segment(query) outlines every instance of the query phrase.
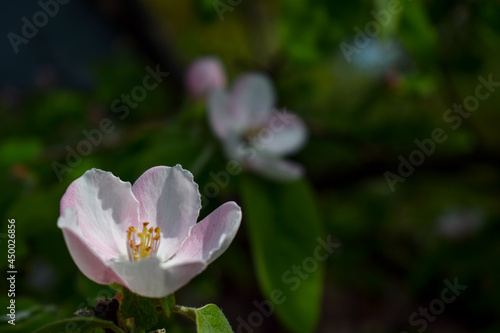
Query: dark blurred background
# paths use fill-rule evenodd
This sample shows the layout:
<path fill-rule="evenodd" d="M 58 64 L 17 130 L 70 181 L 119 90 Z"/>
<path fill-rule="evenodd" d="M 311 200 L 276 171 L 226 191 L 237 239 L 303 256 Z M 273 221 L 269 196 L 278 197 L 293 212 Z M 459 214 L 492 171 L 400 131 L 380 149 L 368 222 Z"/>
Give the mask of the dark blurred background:
<path fill-rule="evenodd" d="M 321 305 L 314 332 L 500 332 L 499 313 L 500 151 L 499 111 L 500 99 L 500 3 L 492 0 L 458 1 L 300 1 L 296 0 L 90 1 L 73 0 L 50 9 L 54 15 L 34 31 L 22 27 L 44 8 L 36 1 L 5 2 L 0 15 L 0 166 L 1 250 L 6 252 L 7 219 L 16 219 L 17 327 L 0 323 L 2 331 L 28 332 L 53 320 L 68 317 L 82 305 L 89 306 L 95 296 L 110 296 L 112 292 L 86 279 L 72 262 L 57 224 L 60 199 L 71 182 L 93 167 L 109 171 L 131 183 L 150 166 L 180 164 L 192 171 L 200 187 L 211 181 L 210 173 L 225 169 L 225 156 L 206 123 L 206 107 L 188 96 L 183 77 L 190 63 L 200 56 L 215 55 L 224 63 L 230 80 L 247 71 L 264 71 L 275 81 L 279 105 L 297 113 L 308 125 L 310 136 L 306 147 L 293 158 L 305 166 L 323 232 L 343 245 L 326 261 L 321 288 Z M 236 332 L 239 317 L 245 318 L 256 309 L 252 301 L 264 299 L 254 267 L 258 265 L 249 240 L 244 211 L 243 225 L 234 243 L 222 257 L 175 295 L 180 304 L 195 306 L 211 303 L 220 305 Z M 125 117 L 111 110 L 113 102 L 142 82 L 147 66 L 169 72 L 169 76 Z M 111 119 L 114 129 L 87 155 L 68 163 L 68 152 L 86 138 L 83 132 L 97 129 L 102 119 Z M 440 299 L 447 280 L 468 287 L 438 315 L 421 322 L 423 315 L 411 316 Z M 202 217 L 227 200 L 241 201 L 238 176 L 201 212 Z M 284 332 L 295 331 L 282 315 L 268 317 L 254 332 Z M 167 326 L 170 332 L 194 332 L 194 325 L 176 316 Z M 436 143 L 432 133 L 439 128 L 447 138 Z M 1 304 L 9 302 L 2 281 Z M 6 259 L 1 260 L 2 271 L 8 271 Z M 429 154 L 416 141 L 427 144 Z"/>

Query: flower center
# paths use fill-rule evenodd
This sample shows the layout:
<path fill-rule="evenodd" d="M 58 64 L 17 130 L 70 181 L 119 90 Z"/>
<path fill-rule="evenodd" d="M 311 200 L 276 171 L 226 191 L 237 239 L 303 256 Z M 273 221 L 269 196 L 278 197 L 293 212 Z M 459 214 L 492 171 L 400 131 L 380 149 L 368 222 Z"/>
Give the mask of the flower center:
<path fill-rule="evenodd" d="M 262 135 L 264 128 L 258 127 L 254 127 L 249 129 L 243 134 L 243 142 L 248 145 L 252 145 L 259 141 L 259 135 Z"/>
<path fill-rule="evenodd" d="M 155 228 L 151 227 L 148 229 L 149 222 L 143 222 L 143 231 L 136 234 L 138 230 L 132 226 L 128 228 L 127 233 L 127 248 L 128 256 L 130 261 L 138 261 L 149 257 L 157 254 L 161 238 L 160 234 L 161 228 L 157 227 Z"/>

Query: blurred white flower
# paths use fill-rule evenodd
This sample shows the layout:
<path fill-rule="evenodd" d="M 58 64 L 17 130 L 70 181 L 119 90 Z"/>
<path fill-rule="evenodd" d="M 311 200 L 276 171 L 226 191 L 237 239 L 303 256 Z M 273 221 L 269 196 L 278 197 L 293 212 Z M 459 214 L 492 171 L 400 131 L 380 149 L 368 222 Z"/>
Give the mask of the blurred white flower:
<path fill-rule="evenodd" d="M 274 110 L 275 96 L 273 85 L 267 76 L 255 72 L 238 77 L 230 92 L 223 89 L 216 89 L 211 92 L 208 99 L 209 121 L 213 131 L 223 144 L 228 158 L 235 160 L 244 167 L 257 172 L 267 177 L 275 180 L 286 181 L 299 179 L 303 174 L 303 166 L 284 159 L 284 155 L 296 152 L 303 146 L 307 138 L 307 130 L 305 125 L 299 117 L 289 112 L 278 112 Z"/>
<path fill-rule="evenodd" d="M 384 40 L 373 38 L 367 46 L 358 53 L 353 54 L 352 59 L 354 65 L 359 69 L 363 71 L 367 71 L 375 75 L 379 75 L 393 68 L 397 68 L 401 62 L 406 58 L 401 44 L 395 39 Z"/>
<path fill-rule="evenodd" d="M 484 221 L 482 210 L 474 209 L 450 209 L 442 214 L 437 221 L 437 233 L 449 238 L 456 239 L 462 238 L 472 234 L 483 225 Z"/>

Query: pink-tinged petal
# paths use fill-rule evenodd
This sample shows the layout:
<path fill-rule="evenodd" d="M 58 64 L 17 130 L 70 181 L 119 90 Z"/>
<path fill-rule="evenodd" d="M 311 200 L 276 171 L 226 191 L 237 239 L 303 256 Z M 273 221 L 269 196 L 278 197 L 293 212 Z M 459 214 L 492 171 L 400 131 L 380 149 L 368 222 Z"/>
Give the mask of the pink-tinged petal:
<path fill-rule="evenodd" d="M 210 93 L 208 101 L 208 113 L 210 125 L 217 136 L 221 139 L 225 139 L 232 133 L 244 134 L 248 130 L 264 125 L 271 115 L 274 102 L 274 92 L 272 84 L 267 76 L 260 74 L 247 74 L 240 77 L 235 83 L 230 94 L 221 89 L 214 90 Z"/>
<path fill-rule="evenodd" d="M 133 185 L 132 190 L 134 195 L 140 203 L 140 222 L 150 222 L 153 227 L 157 226 L 161 228 L 161 234 L 162 238 L 158 252 L 158 255 L 165 260 L 172 256 L 180 247 L 184 240 L 188 237 L 190 228 L 195 225 L 201 206 L 201 200 L 197 185 L 193 180 L 193 176 L 190 172 L 185 170 L 179 165 L 172 167 L 160 166 L 152 168 L 143 173 Z"/>
<path fill-rule="evenodd" d="M 273 86 L 271 81 L 267 76 L 262 74 L 253 73 L 241 76 L 235 83 L 231 95 L 230 109 L 237 121 L 238 128 L 251 128 L 262 125 L 270 116 L 275 102 L 275 95 Z"/>
<path fill-rule="evenodd" d="M 274 112 L 272 117 L 269 120 L 266 126 L 262 131 L 266 131 L 266 133 L 262 132 L 261 135 L 257 134 L 256 137 L 256 144 L 262 146 L 264 151 L 271 154 L 280 155 L 284 155 L 296 152 L 305 144 L 307 137 L 307 128 L 301 119 L 294 114 L 286 112 Z"/>
<path fill-rule="evenodd" d="M 209 92 L 215 89 L 224 88 L 226 84 L 226 75 L 222 64 L 219 59 L 212 57 L 206 57 L 195 60 L 188 70 L 186 77 L 186 83 L 188 91 L 194 98 L 205 98 Z"/>
<path fill-rule="evenodd" d="M 172 259 L 162 263 L 158 257 L 147 258 L 138 262 L 119 261 L 111 263 L 113 268 L 125 282 L 125 286 L 135 293 L 147 297 L 163 297 L 175 292 L 204 270 L 206 266 L 222 254 L 228 247 L 234 238 L 241 222 L 241 208 L 233 202 L 229 202 L 221 206 L 192 228 L 189 238 L 184 242 L 181 248 Z"/>
<path fill-rule="evenodd" d="M 161 298 L 173 293 L 186 284 L 195 276 L 201 272 L 205 267 L 204 262 L 195 262 L 185 263 L 174 266 L 166 264 L 161 264 L 160 259 L 156 257 L 152 257 L 137 262 L 121 261 L 111 263 L 112 267 L 119 275 L 125 281 L 123 285 L 133 292 L 144 297 Z"/>
<path fill-rule="evenodd" d="M 137 226 L 139 214 L 139 203 L 132 193 L 131 183 L 122 181 L 111 173 L 96 169 L 91 169 L 79 178 L 72 182 L 61 199 L 61 215 L 70 208 L 76 210 L 78 227 L 82 235 L 93 248 L 97 254 L 105 258 L 114 258 L 127 256 L 126 245 L 126 231 L 129 226 Z"/>
<path fill-rule="evenodd" d="M 101 284 L 119 283 L 123 285 L 124 281 L 107 265 L 108 261 L 107 256 L 103 256 L 102 249 L 97 249 L 81 231 L 79 227 L 78 215 L 74 209 L 68 208 L 59 218 L 57 224 L 59 228 L 63 230 L 63 235 L 71 256 L 77 266 L 84 275 L 95 282 Z M 109 257 L 113 253 L 108 253 Z"/>
<path fill-rule="evenodd" d="M 234 238 L 240 226 L 242 214 L 241 209 L 235 202 L 227 202 L 219 207 L 204 219 L 193 227 L 189 237 L 175 255 L 168 263 L 170 265 L 177 265 L 185 262 L 200 261 L 209 264 L 221 255 L 227 249 Z"/>
<path fill-rule="evenodd" d="M 268 156 L 260 153 L 257 153 L 254 158 L 250 160 L 248 167 L 261 175 L 273 180 L 280 181 L 294 181 L 302 178 L 304 174 L 304 170 L 303 166 L 299 164 L 292 161 L 280 159 L 279 157 Z"/>
<path fill-rule="evenodd" d="M 224 144 L 224 148 L 228 158 L 237 162 L 244 168 L 253 171 L 273 180 L 282 181 L 292 181 L 300 179 L 304 174 L 304 169 L 301 165 L 291 161 L 283 160 L 281 156 L 267 152 L 264 146 L 255 146 L 241 140 L 241 137 L 237 135 L 229 135 Z"/>
<path fill-rule="evenodd" d="M 230 97 L 226 91 L 220 89 L 216 89 L 209 94 L 208 101 L 208 116 L 210 125 L 216 136 L 220 139 L 225 139 L 232 128 L 236 128 L 241 122 L 230 109 Z"/>

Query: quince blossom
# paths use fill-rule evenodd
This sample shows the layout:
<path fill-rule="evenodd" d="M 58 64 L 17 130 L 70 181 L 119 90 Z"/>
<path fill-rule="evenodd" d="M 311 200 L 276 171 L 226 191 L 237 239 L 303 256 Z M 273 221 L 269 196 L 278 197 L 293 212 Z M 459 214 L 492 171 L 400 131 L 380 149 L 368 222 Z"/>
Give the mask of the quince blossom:
<path fill-rule="evenodd" d="M 160 298 L 173 293 L 200 273 L 226 250 L 234 238 L 241 223 L 241 209 L 235 202 L 228 202 L 222 205 L 200 222 L 196 223 L 201 206 L 200 193 L 191 173 L 178 165 L 174 167 L 159 166 L 150 169 L 141 175 L 133 185 L 122 181 L 111 173 L 96 169 L 89 170 L 69 186 L 61 201 L 60 214 L 57 224 L 62 230 L 66 244 L 75 263 L 85 276 L 100 284 L 108 284 L 117 283 L 142 296 Z"/>
<path fill-rule="evenodd" d="M 299 117 L 289 112 L 279 112 L 274 110 L 275 100 L 274 89 L 270 79 L 265 75 L 257 73 L 249 73 L 239 77 L 234 84 L 230 92 L 220 88 L 213 89 L 208 98 L 209 121 L 213 131 L 223 144 L 228 157 L 235 160 L 245 167 L 269 178 L 284 181 L 295 180 L 301 178 L 304 171 L 301 165 L 284 159 L 285 155 L 298 151 L 305 144 L 307 137 L 307 130 L 305 125 Z"/>

